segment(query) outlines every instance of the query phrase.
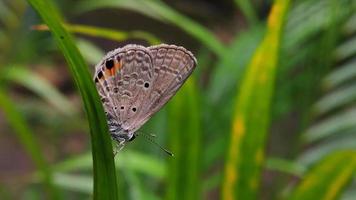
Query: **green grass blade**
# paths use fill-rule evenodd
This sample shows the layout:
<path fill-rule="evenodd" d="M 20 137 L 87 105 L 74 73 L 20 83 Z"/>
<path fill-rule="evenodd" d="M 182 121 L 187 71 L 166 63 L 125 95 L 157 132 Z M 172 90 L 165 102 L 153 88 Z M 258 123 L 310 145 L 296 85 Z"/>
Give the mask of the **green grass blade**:
<path fill-rule="evenodd" d="M 349 58 L 354 58 L 354 57 L 356 54 L 356 37 L 351 37 L 353 38 L 347 39 L 349 40 L 343 43 L 336 49 L 335 56 L 337 59 L 342 60 Z"/>
<path fill-rule="evenodd" d="M 335 89 L 335 90 L 330 92 L 323 97 L 319 100 L 316 103 L 313 107 L 314 113 L 314 115 L 318 115 L 319 116 L 336 110 L 355 101 L 356 97 L 356 83 L 351 83 L 349 84 L 344 86 L 340 88 Z"/>
<path fill-rule="evenodd" d="M 71 36 L 63 27 L 61 17 L 50 0 L 28 0 L 29 2 L 38 13 L 50 29 L 54 37 L 68 64 L 77 86 L 79 88 L 84 104 L 90 128 L 93 160 L 94 180 L 94 199 L 98 199 L 103 200 L 110 199 L 114 200 L 118 199 L 116 175 L 114 163 L 112 147 L 108 132 L 107 124 L 102 105 L 87 67 L 82 56 L 75 45 Z"/>
<path fill-rule="evenodd" d="M 356 149 L 356 145 L 355 140 L 356 140 L 356 136 L 354 133 L 356 132 L 356 128 L 347 131 L 343 131 L 342 135 L 336 137 L 332 137 L 326 138 L 320 142 L 313 144 L 313 148 L 309 148 L 302 153 L 302 154 L 298 156 L 298 163 L 303 165 L 305 166 L 309 166 L 319 161 L 319 160 L 332 152 L 343 150 L 354 149 Z"/>
<path fill-rule="evenodd" d="M 115 162 L 118 169 L 122 169 L 124 167 L 128 168 L 135 172 L 144 174 L 148 176 L 151 176 L 158 179 L 164 179 L 166 174 L 166 168 L 164 162 L 155 157 L 141 153 L 127 150 L 120 152 L 119 159 L 116 159 Z M 61 172 L 71 172 L 81 170 L 87 170 L 92 168 L 92 161 L 89 154 L 85 154 L 83 155 L 71 158 L 56 164 L 54 167 L 55 170 Z"/>
<path fill-rule="evenodd" d="M 353 59 L 340 66 L 332 71 L 324 78 L 323 83 L 324 88 L 328 89 L 332 89 L 338 87 L 346 82 L 352 80 L 355 76 L 356 78 L 356 58 Z"/>
<path fill-rule="evenodd" d="M 145 40 L 151 44 L 152 45 L 158 44 L 161 42 L 158 38 L 151 34 L 143 31 L 134 31 L 126 32 L 108 28 L 104 28 L 92 26 L 77 24 L 70 24 L 66 23 L 68 24 L 64 24 L 65 28 L 70 32 L 80 34 L 96 37 L 101 38 L 107 39 L 115 41 L 122 41 L 134 38 L 137 39 L 141 39 Z M 32 27 L 36 30 L 48 31 L 48 27 L 44 25 L 39 25 Z"/>
<path fill-rule="evenodd" d="M 253 26 L 254 25 L 258 22 L 258 18 L 256 12 L 255 12 L 252 4 L 251 1 L 241 0 L 236 0 L 234 1 L 237 6 L 238 7 L 239 7 L 249 23 L 249 24 Z"/>
<path fill-rule="evenodd" d="M 302 142 L 306 143 L 310 143 L 318 141 L 336 134 L 342 134 L 349 130 L 354 130 L 356 127 L 355 121 L 356 115 L 356 108 L 352 108 L 344 111 L 340 111 L 325 119 L 324 119 L 308 128 L 301 136 Z"/>
<path fill-rule="evenodd" d="M 157 13 L 161 16 L 166 20 L 180 28 L 200 41 L 200 42 L 206 46 L 219 56 L 222 57 L 225 52 L 225 48 L 221 42 L 207 29 L 198 23 L 181 14 L 168 6 L 161 1 L 154 0 L 146 0 L 145 3 L 148 8 Z"/>
<path fill-rule="evenodd" d="M 53 179 L 51 171 L 49 167 L 44 158 L 42 151 L 41 151 L 33 133 L 32 134 L 31 129 L 27 124 L 27 123 L 21 114 L 17 110 L 11 99 L 6 95 L 4 90 L 0 88 L 0 107 L 3 111 L 8 122 L 14 130 L 16 135 L 26 151 L 29 155 L 33 161 L 39 171 L 43 177 L 43 182 L 48 194 L 48 199 L 60 199 L 57 192 L 53 185 Z"/>
<path fill-rule="evenodd" d="M 78 48 L 79 48 L 80 52 L 83 56 L 85 60 L 86 61 L 90 64 L 94 66 L 97 64 L 98 60 L 101 60 L 102 58 L 105 54 L 103 50 L 102 50 L 91 42 L 87 40 L 83 39 L 78 39 L 76 43 Z"/>
<path fill-rule="evenodd" d="M 297 162 L 284 159 L 275 157 L 271 157 L 266 160 L 264 168 L 270 171 L 273 171 L 287 174 L 288 175 L 299 177 L 302 177 L 306 170 L 306 166 Z M 215 173 L 210 173 L 208 178 L 205 178 L 203 183 L 202 186 L 203 193 L 209 192 L 209 190 L 212 190 L 217 187 L 221 182 L 222 177 L 222 173 L 219 171 Z"/>
<path fill-rule="evenodd" d="M 167 171 L 168 177 L 168 186 L 166 195 L 166 199 L 181 199 L 190 200 L 200 199 L 200 188 L 199 177 L 200 142 L 200 123 L 198 93 L 194 80 L 191 77 L 185 84 L 174 98 L 170 104 L 169 111 L 169 117 L 168 128 L 170 144 L 171 149 L 175 156 L 169 159 L 169 166 Z"/>
<path fill-rule="evenodd" d="M 92 0 L 80 5 L 81 10 L 87 11 L 92 10 L 97 8 L 110 7 L 114 7 L 128 9 L 136 11 L 141 13 L 149 17 L 152 17 L 158 20 L 171 23 L 177 26 L 200 41 L 200 42 L 206 46 L 212 51 L 218 55 L 223 56 L 225 52 L 225 48 L 223 44 L 207 29 L 203 26 L 180 13 L 170 7 L 161 1 L 155 0 L 120 0 L 116 1 L 106 0 L 96 1 Z"/>
<path fill-rule="evenodd" d="M 293 192 L 289 199 L 292 200 L 297 200 L 301 199 L 306 200 L 332 200 L 337 199 L 347 184 L 352 179 L 354 174 L 356 170 L 356 151 L 345 151 L 333 153 L 314 166 L 306 175 L 301 182 Z"/>
<path fill-rule="evenodd" d="M 77 192 L 85 194 L 92 194 L 92 185 L 93 181 L 92 177 L 85 175 L 72 174 L 60 173 L 55 173 L 55 184 L 64 189 L 70 191 Z M 130 193 L 129 197 L 132 197 L 128 199 L 134 199 L 155 200 L 159 199 L 153 194 L 153 191 L 149 191 L 149 189 L 142 184 L 142 182 L 134 172 L 129 169 L 124 169 L 123 175 L 130 186 L 136 186 L 127 188 L 130 191 L 124 191 Z"/>
<path fill-rule="evenodd" d="M 270 106 L 272 98 L 279 52 L 282 30 L 288 8 L 289 0 L 276 0 L 273 6 L 268 21 L 268 29 L 265 38 L 257 49 L 246 71 L 240 87 L 235 106 L 235 113 L 233 119 L 232 129 L 225 168 L 224 180 L 222 186 L 222 199 L 257 199 L 259 184 L 261 173 L 261 169 L 264 163 L 264 150 L 269 124 Z"/>
<path fill-rule="evenodd" d="M 280 158 L 275 157 L 271 157 L 266 160 L 265 167 L 266 169 L 276 171 L 281 172 L 292 175 L 300 177 L 304 174 L 305 170 L 305 166 L 299 163 Z"/>
<path fill-rule="evenodd" d="M 91 176 L 85 175 L 81 175 L 75 174 L 77 175 L 72 174 L 58 173 L 56 173 L 54 177 L 55 178 L 54 181 L 57 186 L 67 190 L 84 193 L 85 194 L 92 194 L 93 192 L 92 187 L 93 183 L 93 179 Z"/>
<path fill-rule="evenodd" d="M 240 32 L 229 47 L 226 53 L 223 58 L 219 59 L 217 66 L 214 70 L 212 74 L 211 82 L 209 85 L 209 100 L 213 102 L 213 104 L 217 104 L 225 99 L 226 100 L 230 99 L 235 92 L 236 86 L 241 80 L 241 74 L 250 60 L 254 52 L 261 41 L 263 37 L 264 29 L 257 26 L 247 31 Z M 227 98 L 228 94 L 230 96 Z"/>
<path fill-rule="evenodd" d="M 15 82 L 27 88 L 35 93 L 47 101 L 52 105 L 58 110 L 64 114 L 69 116 L 74 114 L 77 110 L 73 106 L 71 102 L 54 87 L 46 80 L 38 75 L 23 67 L 16 65 L 14 66 L 9 66 L 3 70 L 3 75 L 7 80 Z"/>

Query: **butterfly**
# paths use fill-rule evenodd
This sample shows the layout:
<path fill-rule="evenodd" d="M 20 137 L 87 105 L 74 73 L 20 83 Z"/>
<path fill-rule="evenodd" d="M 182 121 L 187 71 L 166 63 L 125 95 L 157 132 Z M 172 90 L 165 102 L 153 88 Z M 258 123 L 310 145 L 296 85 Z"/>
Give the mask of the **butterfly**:
<path fill-rule="evenodd" d="M 147 47 L 139 45 L 130 44 L 107 53 L 95 68 L 94 80 L 104 108 L 107 119 L 110 135 L 118 144 L 120 150 L 126 143 L 135 139 L 137 130 L 142 126 L 171 99 L 191 74 L 197 65 L 197 61 L 193 54 L 183 47 L 172 45 L 163 44 Z"/>

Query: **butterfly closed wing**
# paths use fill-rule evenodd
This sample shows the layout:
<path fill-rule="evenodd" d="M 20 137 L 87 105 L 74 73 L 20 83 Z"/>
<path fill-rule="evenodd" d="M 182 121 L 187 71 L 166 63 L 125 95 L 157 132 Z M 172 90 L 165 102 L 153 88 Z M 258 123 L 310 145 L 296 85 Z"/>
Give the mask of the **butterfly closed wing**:
<path fill-rule="evenodd" d="M 193 54 L 184 48 L 177 46 L 164 44 L 148 47 L 130 44 L 112 51 L 108 53 L 96 67 L 94 78 L 107 117 L 109 129 L 112 138 L 118 142 L 121 149 L 125 143 L 134 139 L 135 137 L 134 133 L 170 100 L 196 67 L 197 62 Z"/>

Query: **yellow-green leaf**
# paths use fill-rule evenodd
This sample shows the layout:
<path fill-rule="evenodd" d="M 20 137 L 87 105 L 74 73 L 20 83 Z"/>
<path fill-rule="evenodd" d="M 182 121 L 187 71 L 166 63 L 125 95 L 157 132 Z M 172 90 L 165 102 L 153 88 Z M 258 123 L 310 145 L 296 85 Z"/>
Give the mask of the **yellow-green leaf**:
<path fill-rule="evenodd" d="M 223 44 L 217 38 L 213 33 L 203 26 L 186 16 L 173 9 L 163 1 L 157 0 L 115 0 L 117 1 L 109 0 L 92 0 L 88 1 L 84 1 L 79 7 L 81 11 L 89 11 L 94 9 L 103 8 L 121 8 L 135 11 L 166 23 L 167 22 L 171 23 L 177 26 L 198 40 L 208 48 L 219 56 L 222 57 L 225 53 L 225 48 Z"/>
<path fill-rule="evenodd" d="M 265 36 L 262 42 L 257 49 L 246 71 L 240 87 L 235 106 L 235 111 L 232 123 L 232 128 L 225 167 L 225 173 L 222 186 L 222 199 L 256 199 L 260 180 L 261 170 L 264 160 L 264 150 L 269 124 L 269 120 L 270 106 L 273 93 L 274 84 L 281 38 L 282 29 L 290 0 L 276 0 L 273 6 L 268 19 L 268 28 Z"/>
<path fill-rule="evenodd" d="M 291 200 L 297 200 L 301 199 L 306 200 L 330 200 L 337 199 L 347 184 L 352 179 L 354 174 L 356 170 L 356 151 L 343 151 L 339 152 L 333 153 L 325 158 L 319 163 L 317 164 L 308 172 L 289 198 Z"/>
<path fill-rule="evenodd" d="M 152 45 L 154 45 L 160 43 L 159 39 L 153 35 L 147 32 L 141 31 L 130 31 L 128 32 L 116 30 L 115 29 L 105 28 L 92 26 L 77 24 L 70 24 L 66 23 L 68 24 L 64 24 L 65 28 L 70 32 L 81 34 L 108 39 L 116 41 L 122 41 L 134 38 L 146 40 L 148 42 Z M 47 31 L 49 30 L 47 26 L 45 25 L 37 25 L 32 27 L 34 28 L 32 29 L 43 31 Z"/>
<path fill-rule="evenodd" d="M 199 107 L 199 93 L 193 78 L 191 76 L 173 99 L 169 106 L 169 117 L 168 126 L 169 138 L 174 157 L 169 159 L 169 163 L 167 171 L 168 177 L 168 186 L 166 196 L 167 200 L 181 199 L 188 200 L 192 200 L 199 199 L 200 189 L 201 184 L 199 182 L 200 172 L 199 168 L 200 152 L 200 137 L 201 133 Z"/>

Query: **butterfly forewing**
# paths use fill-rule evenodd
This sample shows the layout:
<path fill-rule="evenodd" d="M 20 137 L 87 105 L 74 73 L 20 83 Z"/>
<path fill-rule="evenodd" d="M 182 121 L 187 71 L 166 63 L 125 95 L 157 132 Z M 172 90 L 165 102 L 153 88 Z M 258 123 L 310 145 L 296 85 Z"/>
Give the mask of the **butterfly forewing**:
<path fill-rule="evenodd" d="M 103 80 L 98 79 L 97 87 L 101 96 L 109 101 L 104 104 L 105 111 L 109 114 L 113 115 L 114 120 L 125 130 L 131 131 L 130 130 L 131 125 L 143 111 L 142 106 L 144 101 L 150 94 L 151 87 L 145 87 L 146 84 L 152 85 L 153 79 L 153 68 L 151 55 L 146 47 L 135 45 L 129 45 L 109 53 L 103 60 L 101 65 L 97 66 L 97 74 L 103 71 L 104 76 Z M 109 70 L 106 64 L 109 60 L 114 60 L 114 67 Z"/>
<path fill-rule="evenodd" d="M 130 136 L 138 129 L 172 97 L 182 85 L 195 68 L 196 64 L 196 60 L 192 53 L 181 47 L 163 44 L 146 48 L 138 45 L 128 45 L 122 48 L 109 52 L 97 66 L 94 78 L 97 88 L 102 100 L 108 119 L 109 125 L 118 127 Z"/>

